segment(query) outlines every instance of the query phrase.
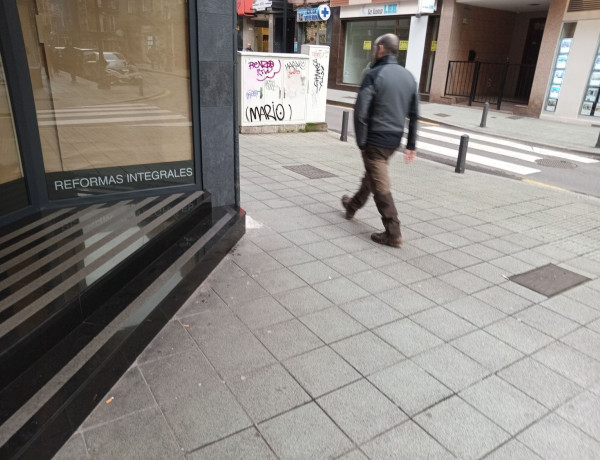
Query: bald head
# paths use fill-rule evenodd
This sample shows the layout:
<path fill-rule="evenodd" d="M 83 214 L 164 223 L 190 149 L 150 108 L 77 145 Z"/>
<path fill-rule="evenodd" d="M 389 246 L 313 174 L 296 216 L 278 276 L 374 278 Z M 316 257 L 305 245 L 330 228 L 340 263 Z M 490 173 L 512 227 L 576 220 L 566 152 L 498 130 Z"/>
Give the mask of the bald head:
<path fill-rule="evenodd" d="M 390 33 L 379 36 L 375 41 L 375 47 L 382 45 L 384 49 L 386 55 L 395 55 L 399 47 L 399 39 L 397 35 Z"/>

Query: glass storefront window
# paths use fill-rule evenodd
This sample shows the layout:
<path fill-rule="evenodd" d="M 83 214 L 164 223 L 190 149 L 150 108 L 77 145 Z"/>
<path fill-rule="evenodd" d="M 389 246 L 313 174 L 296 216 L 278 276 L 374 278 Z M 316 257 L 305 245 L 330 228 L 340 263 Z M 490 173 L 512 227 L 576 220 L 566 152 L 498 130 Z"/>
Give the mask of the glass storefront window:
<path fill-rule="evenodd" d="M 7 87 L 2 57 L 0 55 L 0 198 L 0 215 L 9 213 L 27 205 L 28 202 L 23 172 L 12 113 L 11 104 Z"/>
<path fill-rule="evenodd" d="M 572 41 L 575 31 L 576 23 L 565 23 L 563 28 L 559 42 L 558 52 L 555 60 L 548 93 L 545 104 L 545 110 L 549 112 L 554 112 L 556 109 L 562 86 L 565 71 L 567 67 L 568 59 L 571 48 Z"/>
<path fill-rule="evenodd" d="M 176 0 L 149 1 L 43 0 L 17 0 L 36 106 L 48 190 L 50 199 L 194 183 L 191 101 L 188 50 L 188 27 L 187 2 Z"/>
<path fill-rule="evenodd" d="M 365 74 L 370 69 L 373 43 L 378 36 L 388 33 L 394 33 L 399 37 L 400 43 L 400 49 L 397 54 L 398 59 L 401 65 L 405 65 L 407 52 L 410 26 L 410 17 L 393 19 L 360 21 L 349 21 L 345 23 L 346 27 L 345 55 L 344 60 L 343 83 L 350 84 L 360 85 Z"/>
<path fill-rule="evenodd" d="M 600 117 L 600 45 L 599 45 L 596 53 L 585 94 L 580 113 L 582 115 Z"/>

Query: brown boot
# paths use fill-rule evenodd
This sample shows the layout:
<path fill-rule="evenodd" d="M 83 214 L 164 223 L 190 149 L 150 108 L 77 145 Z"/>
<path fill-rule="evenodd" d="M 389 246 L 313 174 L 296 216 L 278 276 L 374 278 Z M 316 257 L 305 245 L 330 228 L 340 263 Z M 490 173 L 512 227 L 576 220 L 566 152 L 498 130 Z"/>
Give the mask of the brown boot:
<path fill-rule="evenodd" d="M 346 211 L 345 215 L 346 219 L 350 220 L 354 217 L 355 211 L 351 210 L 349 207 L 352 198 L 347 195 L 344 195 L 341 199 L 342 204 L 343 206 Z"/>
<path fill-rule="evenodd" d="M 400 247 L 402 244 L 402 237 L 400 234 L 398 237 L 394 238 L 390 236 L 386 232 L 376 233 L 371 234 L 371 240 L 379 244 L 387 245 L 393 247 Z"/>

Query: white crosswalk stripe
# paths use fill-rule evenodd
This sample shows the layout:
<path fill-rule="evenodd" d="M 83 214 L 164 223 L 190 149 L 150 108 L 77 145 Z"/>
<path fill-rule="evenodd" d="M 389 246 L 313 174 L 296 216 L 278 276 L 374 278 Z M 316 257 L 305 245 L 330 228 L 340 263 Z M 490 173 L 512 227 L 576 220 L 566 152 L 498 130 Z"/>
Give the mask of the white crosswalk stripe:
<path fill-rule="evenodd" d="M 461 135 L 468 134 L 469 138 L 468 150 L 466 160 L 466 164 L 480 165 L 524 176 L 542 172 L 537 162 L 546 158 L 557 158 L 580 164 L 586 164 L 599 163 L 596 159 L 552 149 L 531 146 L 524 143 L 476 133 L 467 133 L 459 130 L 438 126 L 420 125 L 418 134 L 417 149 L 422 152 L 457 159 Z"/>
<path fill-rule="evenodd" d="M 42 127 L 49 126 L 68 126 L 115 123 L 145 126 L 191 126 L 191 122 L 181 120 L 188 120 L 186 116 L 174 113 L 167 109 L 142 103 L 133 103 L 129 104 L 113 104 L 90 106 L 83 106 L 53 110 L 45 109 L 37 111 L 38 117 L 38 125 Z"/>

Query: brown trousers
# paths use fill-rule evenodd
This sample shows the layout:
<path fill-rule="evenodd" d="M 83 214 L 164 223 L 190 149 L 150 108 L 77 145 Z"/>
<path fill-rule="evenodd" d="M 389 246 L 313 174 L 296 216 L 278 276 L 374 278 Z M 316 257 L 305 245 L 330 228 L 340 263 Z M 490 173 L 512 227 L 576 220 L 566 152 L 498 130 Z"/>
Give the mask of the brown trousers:
<path fill-rule="evenodd" d="M 375 146 L 367 145 L 366 149 L 362 151 L 362 155 L 365 168 L 365 173 L 360 188 L 350 201 L 349 208 L 355 212 L 364 206 L 368 199 L 371 193 L 373 193 L 375 203 L 380 214 L 386 233 L 391 237 L 395 238 L 401 235 L 397 210 L 394 203 L 391 192 L 391 186 L 388 171 L 388 161 L 396 149 L 387 149 Z"/>

